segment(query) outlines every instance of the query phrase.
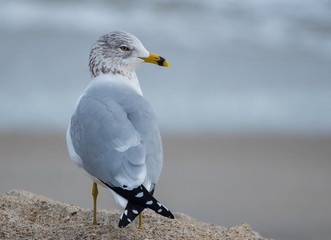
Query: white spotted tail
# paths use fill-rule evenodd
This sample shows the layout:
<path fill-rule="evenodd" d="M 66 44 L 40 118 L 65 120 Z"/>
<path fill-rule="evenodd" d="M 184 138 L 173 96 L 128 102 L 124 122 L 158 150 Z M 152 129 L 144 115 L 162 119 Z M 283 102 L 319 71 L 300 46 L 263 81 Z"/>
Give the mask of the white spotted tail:
<path fill-rule="evenodd" d="M 148 208 L 161 215 L 169 218 L 174 219 L 174 217 L 170 210 L 162 204 L 156 200 L 148 190 L 142 185 L 132 190 L 128 190 L 118 187 L 111 187 L 115 192 L 128 200 L 128 203 L 125 209 L 120 218 L 119 225 L 122 228 L 126 226 L 130 223 L 146 208 Z"/>
<path fill-rule="evenodd" d="M 118 194 L 129 201 L 124 211 L 120 216 L 119 227 L 123 228 L 129 224 L 146 208 L 150 209 L 157 213 L 161 215 L 169 218 L 174 219 L 173 215 L 169 209 L 159 202 L 152 196 L 154 191 L 154 188 L 150 193 L 142 184 L 136 188 L 129 190 L 119 187 L 113 187 L 108 184 L 104 182 L 103 183 Z"/>

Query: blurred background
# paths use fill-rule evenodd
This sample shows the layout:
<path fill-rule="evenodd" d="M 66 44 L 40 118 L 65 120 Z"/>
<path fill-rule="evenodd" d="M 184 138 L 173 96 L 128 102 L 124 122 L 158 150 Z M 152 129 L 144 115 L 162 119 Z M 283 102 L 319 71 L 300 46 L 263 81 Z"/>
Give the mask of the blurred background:
<path fill-rule="evenodd" d="M 65 140 L 65 131 L 77 99 L 89 82 L 88 57 L 91 46 L 100 35 L 115 30 L 124 30 L 135 34 L 150 52 L 163 56 L 170 62 L 169 69 L 144 64 L 137 72 L 144 95 L 154 107 L 163 137 L 165 157 L 164 168 L 155 195 L 173 211 L 185 213 L 201 221 L 226 226 L 246 222 L 264 236 L 279 239 L 331 239 L 331 2 L 327 0 L 222 0 L 114 1 L 83 1 L 1 0 L 0 8 L 0 194 L 15 189 L 23 189 L 62 201 L 92 209 L 91 182 L 68 158 Z M 100 189 L 99 208 L 118 208 L 107 190 Z"/>

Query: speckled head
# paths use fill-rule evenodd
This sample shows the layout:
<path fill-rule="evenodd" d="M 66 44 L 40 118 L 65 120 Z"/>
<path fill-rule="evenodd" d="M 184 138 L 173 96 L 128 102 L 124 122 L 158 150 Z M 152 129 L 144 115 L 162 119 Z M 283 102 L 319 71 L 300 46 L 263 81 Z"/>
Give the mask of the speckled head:
<path fill-rule="evenodd" d="M 131 75 L 142 63 L 147 62 L 154 63 L 161 66 L 169 66 L 166 60 L 156 55 L 149 53 L 145 48 L 138 38 L 131 34 L 126 32 L 120 31 L 116 31 L 103 35 L 102 35 L 92 47 L 90 54 L 89 63 L 89 67 L 92 77 L 96 77 L 100 74 L 109 74 L 107 73 L 126 75 Z"/>

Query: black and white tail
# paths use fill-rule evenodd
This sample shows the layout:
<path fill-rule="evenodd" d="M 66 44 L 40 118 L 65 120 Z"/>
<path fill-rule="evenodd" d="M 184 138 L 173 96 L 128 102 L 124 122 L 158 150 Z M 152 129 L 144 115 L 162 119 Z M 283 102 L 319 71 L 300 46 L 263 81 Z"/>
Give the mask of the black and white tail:
<path fill-rule="evenodd" d="M 133 220 L 146 208 L 142 206 L 129 201 L 123 213 L 121 214 L 120 219 L 118 226 L 121 228 L 125 227 L 133 221 Z"/>
<path fill-rule="evenodd" d="M 120 218 L 119 227 L 124 227 L 131 223 L 146 207 L 161 215 L 169 218 L 174 219 L 174 217 L 170 210 L 158 201 L 152 196 L 153 192 L 151 193 L 142 185 L 138 186 L 138 187 L 131 190 L 124 189 L 119 187 L 112 187 L 107 184 L 105 184 L 118 194 L 129 201 L 125 209 Z"/>

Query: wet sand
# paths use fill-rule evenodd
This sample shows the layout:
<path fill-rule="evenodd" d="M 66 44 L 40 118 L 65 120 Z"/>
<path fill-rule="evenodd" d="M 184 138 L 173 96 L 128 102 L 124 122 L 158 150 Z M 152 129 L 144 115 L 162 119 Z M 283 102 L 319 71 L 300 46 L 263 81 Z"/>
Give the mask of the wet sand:
<path fill-rule="evenodd" d="M 244 222 L 248 223 L 263 236 L 278 239 L 329 239 L 331 235 L 331 168 L 331 137 L 277 136 L 247 136 L 217 135 L 167 136 L 163 134 L 165 158 L 163 172 L 156 190 L 155 196 L 173 211 L 187 214 L 203 222 L 211 223 L 227 227 Z M 1 133 L 0 138 L 0 194 L 15 189 L 21 189 L 86 208 L 92 208 L 92 199 L 91 195 L 92 181 L 83 174 L 69 159 L 67 152 L 64 133 Z M 110 193 L 105 189 L 100 188 L 98 207 L 106 209 L 118 209 Z"/>

